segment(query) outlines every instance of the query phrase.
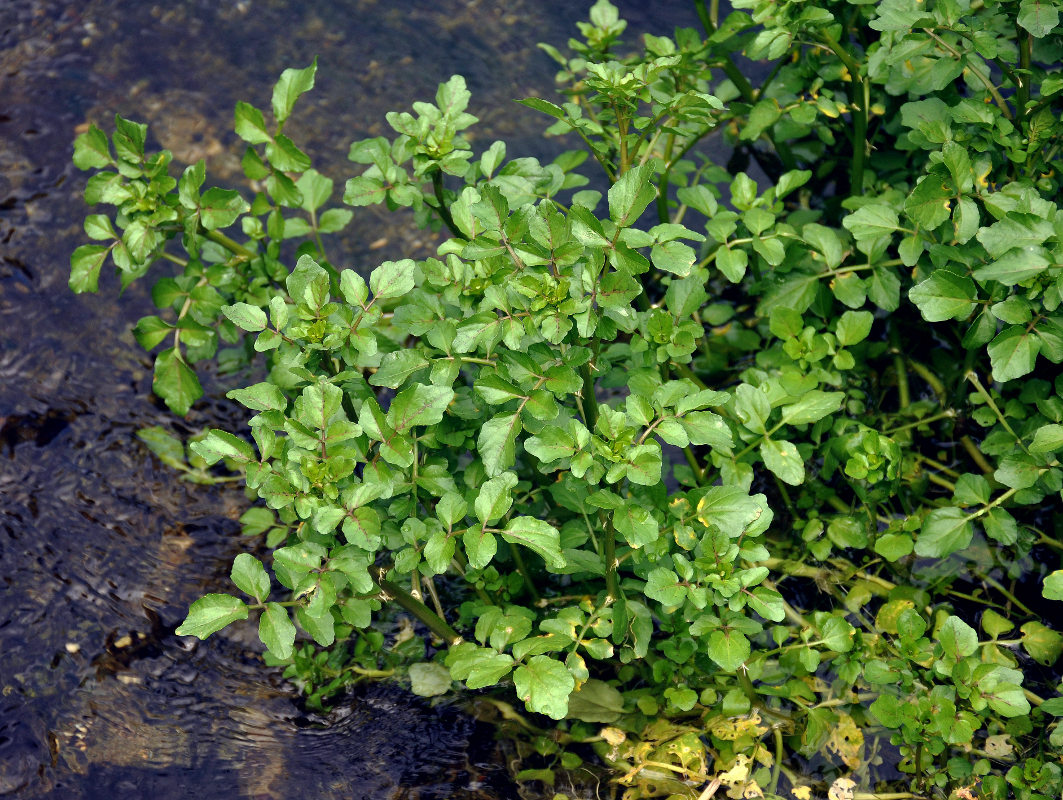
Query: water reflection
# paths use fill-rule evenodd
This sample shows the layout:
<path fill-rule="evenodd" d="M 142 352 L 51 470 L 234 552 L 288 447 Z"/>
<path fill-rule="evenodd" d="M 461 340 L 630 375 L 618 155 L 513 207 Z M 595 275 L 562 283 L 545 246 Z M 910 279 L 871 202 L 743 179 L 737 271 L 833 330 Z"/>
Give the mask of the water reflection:
<path fill-rule="evenodd" d="M 236 519 L 245 506 L 241 491 L 184 485 L 146 453 L 134 435 L 139 428 L 158 424 L 185 435 L 208 426 L 240 424 L 228 402 L 205 400 L 180 422 L 150 397 L 150 363 L 128 333 L 137 318 L 152 311 L 146 286 L 133 286 L 118 303 L 111 277 L 100 296 L 74 297 L 66 288 L 69 253 L 81 241 L 83 175 L 69 164 L 72 138 L 89 121 L 106 126 L 115 111 L 150 123 L 153 137 L 185 163 L 206 157 L 210 173 L 222 180 L 238 176 L 240 149 L 231 129 L 231 109 L 238 98 L 265 106 L 276 74 L 320 56 L 318 85 L 289 131 L 327 174 L 345 176 L 349 141 L 382 132 L 384 111 L 434 94 L 435 85 L 456 71 L 467 75 L 483 139 L 504 138 L 513 153 L 547 156 L 563 147 L 538 138 L 545 121 L 509 99 L 551 92 L 552 66 L 534 47 L 535 41 L 565 42 L 586 10 L 584 3 L 463 0 L 405 3 L 346 0 L 311 5 L 279 0 L 188 0 L 176 3 L 88 0 L 0 0 L 0 347 L 0 796 L 64 798 L 282 796 L 385 798 L 485 798 L 515 795 L 484 730 L 451 708 L 429 706 L 392 688 L 364 689 L 327 721 L 305 718 L 278 673 L 262 668 L 250 627 L 194 645 L 171 635 L 192 598 L 219 587 L 238 548 Z M 343 265 L 366 269 L 386 258 L 426 254 L 432 243 L 408 223 L 363 210 L 336 249 Z M 662 32 L 693 19 L 685 1 L 620 5 L 635 29 Z"/>

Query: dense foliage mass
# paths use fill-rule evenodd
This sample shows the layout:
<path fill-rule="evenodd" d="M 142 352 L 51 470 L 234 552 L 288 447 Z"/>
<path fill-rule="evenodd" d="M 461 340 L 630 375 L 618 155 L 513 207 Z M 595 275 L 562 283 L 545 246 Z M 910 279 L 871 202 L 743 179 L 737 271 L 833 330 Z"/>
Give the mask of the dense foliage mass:
<path fill-rule="evenodd" d="M 116 265 L 123 287 L 151 271 L 158 315 L 141 319 L 134 333 L 155 356 L 154 391 L 183 416 L 202 394 L 193 364 L 216 356 L 230 372 L 249 364 L 265 379 L 227 394 L 252 412 L 248 435 L 211 429 L 185 448 L 160 429 L 143 433 L 155 452 L 199 480 L 211 480 L 211 464 L 242 472 L 256 505 L 242 518 L 251 548 L 232 565 L 233 592 L 199 599 L 177 633 L 203 637 L 256 613 L 263 643 L 318 707 L 353 679 L 397 669 L 420 695 L 499 686 L 495 705 L 524 726 L 527 778 L 550 782 L 595 751 L 630 798 L 767 795 L 831 784 L 832 797 L 888 787 L 929 795 L 1041 798 L 1060 796 L 1063 700 L 1059 688 L 1063 472 L 1063 212 L 1058 205 L 1063 167 L 1063 36 L 1057 0 L 733 1 L 729 17 L 695 0 L 702 27 L 625 45 L 617 8 L 598 0 L 567 55 L 543 45 L 560 66 L 561 102 L 523 99 L 581 147 L 546 163 L 510 156 L 502 141 L 476 153 L 462 133 L 476 123 L 462 77 L 441 85 L 435 99 L 386 116 L 395 134 L 353 143 L 349 159 L 363 167 L 344 184 L 343 203 L 411 209 L 421 225 L 446 232 L 436 257 L 348 268 L 326 255 L 322 236 L 344 228 L 353 211 L 332 205 L 333 185 L 283 131 L 298 97 L 313 87 L 316 65 L 283 72 L 267 111 L 239 102 L 234 115 L 252 193 L 205 186 L 202 162 L 171 178 L 169 152 L 146 153 L 146 127 L 118 117 L 112 138 L 94 126 L 76 141 L 74 163 L 92 171 L 85 198 L 119 210 L 86 218 L 89 243 L 73 254 L 71 288 L 93 292 L 105 261 Z M 416 625 L 387 638 L 373 620 L 396 604 Z M 722 136 L 735 150 L 726 166 L 701 154 L 708 136 Z M 547 732 L 505 704 L 507 693 L 557 723 Z M 607 194 L 587 187 L 600 168 Z M 764 69 L 738 68 L 737 53 Z"/>

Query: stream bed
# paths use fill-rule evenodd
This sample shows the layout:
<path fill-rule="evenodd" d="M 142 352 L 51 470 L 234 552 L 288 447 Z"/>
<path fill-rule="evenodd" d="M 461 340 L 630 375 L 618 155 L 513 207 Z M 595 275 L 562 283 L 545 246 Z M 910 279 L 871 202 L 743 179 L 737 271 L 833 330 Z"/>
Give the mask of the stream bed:
<path fill-rule="evenodd" d="M 563 46 L 590 5 L 562 0 L 441 0 L 394 3 L 387 0 L 184 0 L 155 4 L 128 0 L 0 0 L 0 796 L 20 798 L 282 798 L 501 798 L 517 796 L 489 728 L 447 705 L 432 706 L 392 685 L 358 690 L 326 719 L 309 718 L 279 671 L 263 667 L 252 626 L 237 626 L 202 643 L 172 635 L 192 599 L 223 586 L 233 557 L 240 549 L 238 517 L 248 505 L 240 489 L 193 486 L 151 456 L 135 433 L 156 424 L 183 436 L 211 426 L 239 427 L 241 415 L 208 380 L 206 397 L 181 421 L 151 395 L 151 363 L 129 332 L 139 317 L 152 312 L 147 282 L 136 283 L 119 300 L 113 275 L 101 280 L 101 294 L 76 296 L 67 289 L 70 251 L 84 242 L 83 174 L 70 164 L 73 138 L 91 122 L 111 130 L 115 113 L 149 124 L 149 143 L 173 150 L 178 167 L 204 157 L 213 181 L 239 181 L 241 144 L 230 129 L 237 99 L 265 107 L 280 71 L 319 59 L 317 88 L 300 102 L 288 132 L 341 187 L 354 166 L 345 160 L 350 141 L 385 133 L 384 113 L 434 95 L 436 85 L 454 73 L 466 75 L 473 98 L 478 148 L 503 138 L 511 154 L 549 158 L 564 147 L 539 137 L 548 120 L 510 100 L 552 93 L 553 63 L 534 45 L 541 40 Z M 435 245 L 405 217 L 361 208 L 333 249 L 334 262 L 366 273 L 382 259 L 429 255 Z M 618 3 L 632 30 L 665 33 L 696 21 L 688 2 Z"/>

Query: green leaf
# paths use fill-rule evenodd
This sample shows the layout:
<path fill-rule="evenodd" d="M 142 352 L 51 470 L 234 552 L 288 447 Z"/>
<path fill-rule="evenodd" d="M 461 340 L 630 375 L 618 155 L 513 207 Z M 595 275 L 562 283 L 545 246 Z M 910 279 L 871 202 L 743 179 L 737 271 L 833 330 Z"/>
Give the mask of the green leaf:
<path fill-rule="evenodd" d="M 651 163 L 629 169 L 608 191 L 610 218 L 620 228 L 631 226 L 636 221 L 649 204 L 656 199 L 656 189 L 650 181 L 654 168 Z"/>
<path fill-rule="evenodd" d="M 675 571 L 662 567 L 657 567 L 648 573 L 646 586 L 643 591 L 646 596 L 661 603 L 666 606 L 676 606 L 683 602 L 686 596 L 686 590 Z"/>
<path fill-rule="evenodd" d="M 195 372 L 187 365 L 173 347 L 160 352 L 156 358 L 153 382 L 153 391 L 166 402 L 167 406 L 175 413 L 181 416 L 186 415 L 194 402 L 204 394 Z"/>
<path fill-rule="evenodd" d="M 804 462 L 794 444 L 785 440 L 778 441 L 766 438 L 760 445 L 760 453 L 766 467 L 784 482 L 794 486 L 800 485 L 804 480 L 805 475 Z"/>
<path fill-rule="evenodd" d="M 248 619 L 248 609 L 244 602 L 232 596 L 223 594 L 208 594 L 192 603 L 186 618 L 174 633 L 180 636 L 195 636 L 201 640 L 225 627 L 234 621 Z"/>
<path fill-rule="evenodd" d="M 720 415 L 710 411 L 696 411 L 688 413 L 677 419 L 691 444 L 708 446 L 728 452 L 733 445 L 733 440 L 730 430 Z"/>
<path fill-rule="evenodd" d="M 970 545 L 974 530 L 968 515 L 961 509 L 953 507 L 932 510 L 924 520 L 920 534 L 915 545 L 916 554 L 923 557 L 941 558 L 964 549 Z"/>
<path fill-rule="evenodd" d="M 624 709 L 624 699 L 622 694 L 609 684 L 597 679 L 589 679 L 575 692 L 569 697 L 568 718 L 590 723 L 613 723 L 619 719 Z"/>
<path fill-rule="evenodd" d="M 520 104 L 533 109 L 547 114 L 559 120 L 565 118 L 565 113 L 563 109 L 555 104 L 537 97 L 531 97 L 516 101 Z"/>
<path fill-rule="evenodd" d="M 689 245 L 673 240 L 653 246 L 651 250 L 651 260 L 658 269 L 683 277 L 690 274 L 697 259 L 697 253 Z"/>
<path fill-rule="evenodd" d="M 746 490 L 740 486 L 712 486 L 707 489 L 697 505 L 696 513 L 699 522 L 707 527 L 716 527 L 731 538 L 739 538 L 750 525 L 759 520 L 765 510 L 763 504 L 763 495 L 749 496 Z"/>
<path fill-rule="evenodd" d="M 377 370 L 369 379 L 370 384 L 376 386 L 384 386 L 395 389 L 404 383 L 411 375 L 429 365 L 429 360 L 416 349 L 404 349 L 385 354 Z"/>
<path fill-rule="evenodd" d="M 857 242 L 872 240 L 891 235 L 900 228 L 898 215 L 894 209 L 888 206 L 880 204 L 870 204 L 861 207 L 843 219 L 842 225 L 852 233 Z"/>
<path fill-rule="evenodd" d="M 544 520 L 526 516 L 513 518 L 502 532 L 502 537 L 505 541 L 515 544 L 519 544 L 532 550 L 542 556 L 548 567 L 555 569 L 561 569 L 565 567 L 565 561 L 560 548 L 560 539 L 558 530 Z"/>
<path fill-rule="evenodd" d="M 499 653 L 490 648 L 481 647 L 471 642 L 463 642 L 449 649 L 445 662 L 454 680 L 464 680 L 469 689 L 479 689 L 496 684 L 513 669 L 513 657 L 507 654 Z"/>
<path fill-rule="evenodd" d="M 1039 246 L 1027 246 L 1011 249 L 998 259 L 974 270 L 973 275 L 976 280 L 981 281 L 995 280 L 1008 286 L 1012 286 L 1042 274 L 1051 266 L 1051 261 L 1045 249 Z"/>
<path fill-rule="evenodd" d="M 1045 598 L 1052 600 L 1063 601 L 1063 569 L 1058 569 L 1048 574 L 1045 578 L 1042 593 Z"/>
<path fill-rule="evenodd" d="M 146 445 L 153 454 L 164 464 L 178 469 L 187 467 L 184 446 L 181 440 L 167 432 L 164 428 L 157 426 L 151 426 L 137 431 L 137 435 Z"/>
<path fill-rule="evenodd" d="M 158 345 L 173 333 L 173 326 L 156 316 L 149 316 L 139 319 L 133 331 L 134 335 L 141 347 L 149 351 Z"/>
<path fill-rule="evenodd" d="M 77 136 L 74 143 L 73 163 L 79 169 L 84 170 L 107 167 L 113 164 L 114 160 L 110 152 L 110 146 L 106 134 L 94 124 L 90 124 L 89 130 Z"/>
<path fill-rule="evenodd" d="M 236 586 L 242 591 L 260 602 L 264 601 L 270 593 L 270 581 L 264 567 L 260 561 L 248 553 L 241 553 L 236 556 L 233 564 L 230 577 Z"/>
<path fill-rule="evenodd" d="M 1004 382 L 1022 377 L 1033 371 L 1037 356 L 1041 348 L 1041 342 L 1026 325 L 1014 325 L 1004 329 L 987 347 L 992 367 L 993 379 Z"/>
<path fill-rule="evenodd" d="M 710 658 L 725 671 L 730 672 L 737 671 L 751 655 L 751 645 L 748 638 L 742 633 L 733 629 L 727 630 L 717 629 L 711 633 L 708 642 L 707 651 Z"/>
<path fill-rule="evenodd" d="M 838 322 L 836 332 L 840 344 L 845 347 L 855 345 L 867 338 L 871 330 L 874 318 L 873 313 L 866 311 L 845 311 Z"/>
<path fill-rule="evenodd" d="M 795 403 L 782 407 L 782 421 L 787 424 L 797 425 L 815 422 L 839 410 L 845 398 L 845 392 L 826 392 L 819 390 L 813 390 L 804 394 Z"/>
<path fill-rule="evenodd" d="M 271 137 L 266 129 L 264 117 L 261 111 L 246 102 L 237 102 L 234 113 L 236 134 L 242 139 L 252 144 L 258 144 L 271 141 Z"/>
<path fill-rule="evenodd" d="M 415 384 L 396 395 L 388 409 L 387 418 L 388 423 L 397 433 L 402 434 L 415 425 L 433 425 L 441 421 L 447 407 L 454 398 L 453 388 L 421 384 Z"/>
<path fill-rule="evenodd" d="M 965 319 L 975 309 L 977 294 L 977 287 L 971 279 L 939 268 L 926 280 L 909 289 L 909 298 L 919 309 L 924 319 L 930 322 L 939 322 L 951 319 Z"/>
<path fill-rule="evenodd" d="M 1017 684 L 1004 682 L 996 684 L 990 688 L 982 688 L 982 695 L 993 710 L 1005 717 L 1017 717 L 1027 715 L 1031 710 L 1031 706 L 1021 686 Z"/>
<path fill-rule="evenodd" d="M 298 97 L 307 91 L 313 89 L 317 65 L 316 56 L 311 65 L 303 69 L 294 69 L 290 68 L 283 71 L 273 90 L 272 105 L 274 116 L 278 123 L 282 124 L 287 120 Z"/>
<path fill-rule="evenodd" d="M 1016 19 L 1017 24 L 1031 33 L 1034 37 L 1043 38 L 1053 31 L 1059 22 L 1059 12 L 1055 4 L 1049 0 L 1021 0 L 1018 15 Z"/>
<path fill-rule="evenodd" d="M 1045 453 L 1051 453 L 1063 448 L 1063 425 L 1054 423 L 1039 427 L 1035 432 L 1033 439 L 1029 446 L 1029 452 L 1038 454 Z"/>
<path fill-rule="evenodd" d="M 225 396 L 240 403 L 249 409 L 256 411 L 268 411 L 272 410 L 283 411 L 287 408 L 287 401 L 280 389 L 273 383 L 263 382 L 243 389 L 230 390 Z"/>
<path fill-rule="evenodd" d="M 954 193 L 947 183 L 947 177 L 940 172 L 941 166 L 921 178 L 906 200 L 904 208 L 909 217 L 920 226 L 928 230 L 933 230 L 949 219 L 951 213 L 950 200 Z"/>
<path fill-rule="evenodd" d="M 875 542 L 874 548 L 875 552 L 892 562 L 896 561 L 910 554 L 914 548 L 914 543 L 911 536 L 906 534 L 894 534 L 890 533 L 879 537 Z"/>
<path fill-rule="evenodd" d="M 341 209 L 335 208 L 324 211 L 318 219 L 318 231 L 322 233 L 335 233 L 341 231 L 350 223 L 353 218 L 353 212 L 347 209 Z"/>
<path fill-rule="evenodd" d="M 1023 624 L 1020 628 L 1023 634 L 1022 645 L 1028 654 L 1041 664 L 1050 667 L 1054 665 L 1063 652 L 1063 635 L 1049 628 L 1040 622 L 1036 621 L 1030 621 Z"/>
<path fill-rule="evenodd" d="M 525 450 L 544 463 L 550 463 L 560 459 L 573 457 L 580 449 L 575 439 L 565 430 L 556 426 L 546 426 L 538 435 L 527 438 L 524 443 Z"/>
<path fill-rule="evenodd" d="M 376 298 L 390 298 L 403 296 L 414 288 L 416 268 L 415 263 L 412 259 L 404 259 L 396 262 L 388 261 L 383 263 L 370 273 L 369 287 Z"/>
<path fill-rule="evenodd" d="M 476 569 L 481 569 L 487 566 L 494 557 L 497 551 L 497 542 L 495 537 L 492 533 L 483 531 L 481 526 L 473 526 L 466 530 L 462 538 L 468 560 L 470 566 Z"/>
<path fill-rule="evenodd" d="M 748 255 L 744 249 L 722 246 L 716 252 L 715 265 L 731 283 L 737 283 L 741 281 L 745 274 L 748 263 Z"/>
<path fill-rule="evenodd" d="M 234 304 L 222 307 L 222 313 L 232 322 L 244 331 L 255 332 L 264 330 L 267 325 L 267 314 L 260 308 L 243 302 L 239 302 Z"/>
<path fill-rule="evenodd" d="M 512 466 L 515 460 L 515 441 L 522 429 L 522 425 L 519 413 L 497 415 L 483 424 L 477 440 L 477 448 L 489 477 L 497 476 Z"/>
<path fill-rule="evenodd" d="M 266 158 L 277 172 L 302 172 L 309 169 L 311 165 L 310 159 L 303 151 L 299 149 L 289 137 L 278 134 L 273 142 L 266 147 Z M 296 204 L 302 207 L 306 202 L 301 191 L 297 191 L 300 197 Z"/>
<path fill-rule="evenodd" d="M 191 450 L 202 457 L 210 464 L 214 464 L 223 458 L 231 458 L 243 464 L 254 460 L 254 452 L 250 444 L 232 434 L 222 430 L 212 429 L 205 438 L 190 445 Z"/>
<path fill-rule="evenodd" d="M 287 609 L 274 601 L 266 604 L 259 621 L 259 638 L 274 657 L 284 660 L 292 656 L 296 630 L 291 620 Z"/>
<path fill-rule="evenodd" d="M 447 693 L 451 689 L 452 678 L 449 670 L 443 665 L 432 662 L 410 664 L 409 675 L 411 682 L 411 691 L 416 695 L 423 697 L 439 696 Z"/>
<path fill-rule="evenodd" d="M 474 510 L 479 520 L 485 524 L 493 524 L 503 517 L 509 510 L 513 502 L 513 496 L 512 491 L 518 481 L 517 475 L 512 472 L 503 472 L 502 474 L 488 480 L 480 488 L 479 494 L 474 502 Z"/>
<path fill-rule="evenodd" d="M 614 510 L 613 515 L 613 524 L 615 528 L 624 538 L 630 546 L 637 549 L 655 542 L 659 535 L 659 526 L 657 521 L 647 509 L 631 501 L 626 501 L 621 507 Z"/>
<path fill-rule="evenodd" d="M 544 714 L 556 720 L 563 719 L 568 712 L 569 698 L 575 687 L 575 682 L 570 672 L 561 662 L 544 655 L 539 655 L 531 657 L 526 664 L 517 668 L 513 676 L 514 683 L 517 694 L 525 703 L 529 711 Z"/>
<path fill-rule="evenodd" d="M 75 249 L 70 258 L 71 273 L 68 283 L 70 289 L 76 293 L 93 292 L 98 291 L 98 279 L 100 270 L 108 255 L 111 251 L 111 247 L 100 245 L 82 245 Z"/>
<path fill-rule="evenodd" d="M 214 187 L 207 190 L 200 198 L 200 220 L 204 228 L 210 231 L 227 227 L 233 224 L 240 215 L 246 212 L 251 208 L 245 199 L 235 190 L 226 190 Z"/>
<path fill-rule="evenodd" d="M 974 653 L 978 646 L 978 633 L 957 616 L 949 616 L 942 625 L 935 638 L 940 642 L 947 657 L 957 661 Z"/>

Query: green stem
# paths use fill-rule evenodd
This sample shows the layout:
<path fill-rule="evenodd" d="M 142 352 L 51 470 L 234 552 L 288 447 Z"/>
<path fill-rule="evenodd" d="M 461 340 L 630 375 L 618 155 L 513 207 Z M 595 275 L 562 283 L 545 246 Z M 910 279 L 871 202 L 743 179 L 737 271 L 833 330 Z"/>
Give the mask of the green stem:
<path fill-rule="evenodd" d="M 969 371 L 965 374 L 965 378 L 974 385 L 976 389 L 994 413 L 1003 426 L 1011 435 L 1022 450 L 1028 455 L 1030 455 L 1028 450 L 1020 437 L 1016 434 L 996 404 L 987 390 L 983 386 L 976 375 L 973 371 Z"/>
<path fill-rule="evenodd" d="M 438 167 L 432 171 L 432 181 L 434 193 L 439 205 L 437 209 L 441 219 L 454 236 L 456 238 L 467 241 L 468 237 L 456 226 L 445 199 L 442 171 Z"/>
<path fill-rule="evenodd" d="M 996 580 L 988 576 L 983 576 L 982 580 L 987 584 L 999 592 L 1010 602 L 1022 611 L 1032 617 L 1037 617 L 1041 616 L 1034 612 L 1025 605 L 1009 590 Z M 987 506 L 985 510 L 987 510 L 992 506 Z"/>
<path fill-rule="evenodd" d="M 907 424 L 892 428 L 884 432 L 885 435 L 889 436 L 901 431 L 917 427 L 946 418 L 953 418 L 957 415 L 953 409 L 947 409 L 937 414 L 917 420 Z"/>
<path fill-rule="evenodd" d="M 921 378 L 928 384 L 938 397 L 941 403 L 945 404 L 947 397 L 947 392 L 943 382 L 929 369 L 924 365 L 909 358 L 906 361 L 907 365 Z"/>
<path fill-rule="evenodd" d="M 589 361 L 580 366 L 580 373 L 583 383 L 581 396 L 583 409 L 584 423 L 589 431 L 593 432 L 598 418 L 598 406 L 596 397 L 593 372 Z"/>
<path fill-rule="evenodd" d="M 538 601 L 541 597 L 535 587 L 524 561 L 518 545 L 514 544 L 509 547 L 518 571 L 524 579 L 525 586 L 534 601 Z"/>
<path fill-rule="evenodd" d="M 819 36 L 820 40 L 838 56 L 849 72 L 853 83 L 853 106 L 852 159 L 850 171 L 850 194 L 859 195 L 863 193 L 863 175 L 867 144 L 866 140 L 870 92 L 867 78 L 861 76 L 860 66 L 848 51 L 828 33 L 824 31 Z"/>
<path fill-rule="evenodd" d="M 773 734 L 775 749 L 775 754 L 771 775 L 769 787 L 769 794 L 775 794 L 777 791 L 782 761 L 784 756 L 784 745 L 782 732 L 780 727 L 777 726 L 773 728 Z"/>
<path fill-rule="evenodd" d="M 235 254 L 251 260 L 257 257 L 257 253 L 241 245 L 232 239 L 216 230 L 206 230 L 201 227 L 199 232 L 204 235 L 207 239 L 216 243 Z"/>
<path fill-rule="evenodd" d="M 989 475 L 993 474 L 995 471 L 994 467 L 988 462 L 970 437 L 966 435 L 960 438 L 960 442 L 971 458 L 984 474 Z"/>
<path fill-rule="evenodd" d="M 1016 31 L 1019 44 L 1019 73 L 1011 75 L 1016 87 L 1016 103 L 1020 118 L 1026 116 L 1026 106 L 1030 98 L 1030 67 L 1032 59 L 1032 34 L 1016 24 Z"/>
<path fill-rule="evenodd" d="M 724 54 L 722 66 L 725 73 L 735 86 L 745 102 L 752 104 L 757 100 L 753 87 L 738 68 L 729 54 Z M 704 0 L 695 0 L 695 9 L 705 31 L 710 36 L 716 32 L 716 26 L 706 7 Z"/>
<path fill-rule="evenodd" d="M 704 471 L 699 464 L 696 457 L 689 446 L 683 448 L 683 452 L 688 464 L 693 472 L 696 481 L 699 486 L 704 485 L 705 477 Z"/>
<path fill-rule="evenodd" d="M 603 556 L 606 569 L 606 582 L 607 590 L 610 601 L 614 602 L 620 598 L 620 592 L 617 568 L 615 533 L 611 520 L 605 524 L 604 541 L 604 551 Z"/>
<path fill-rule="evenodd" d="M 456 566 L 457 570 L 461 577 L 467 581 L 466 574 L 468 566 L 467 560 L 460 550 L 456 549 L 452 563 Z M 496 604 L 487 594 L 482 587 L 473 583 L 472 586 L 477 596 L 485 605 L 492 606 Z"/>
<path fill-rule="evenodd" d="M 370 567 L 370 573 L 381 590 L 402 607 L 424 624 L 438 637 L 446 642 L 448 646 L 453 646 L 463 641 L 462 637 L 441 618 L 432 611 L 422 602 L 396 584 L 385 579 L 386 570 L 380 567 Z"/>
<path fill-rule="evenodd" d="M 898 397 L 899 407 L 905 409 L 909 407 L 911 401 L 908 377 L 905 360 L 902 354 L 898 352 L 894 356 L 893 362 L 897 380 Z"/>
<path fill-rule="evenodd" d="M 968 64 L 965 68 L 981 81 L 988 91 L 1006 119 L 1013 121 L 1012 114 L 1003 97 L 989 76 L 974 68 Z M 931 29 L 923 27 L 923 31 L 939 44 L 946 51 L 955 58 L 962 61 L 963 57 L 961 53 L 942 39 Z"/>

